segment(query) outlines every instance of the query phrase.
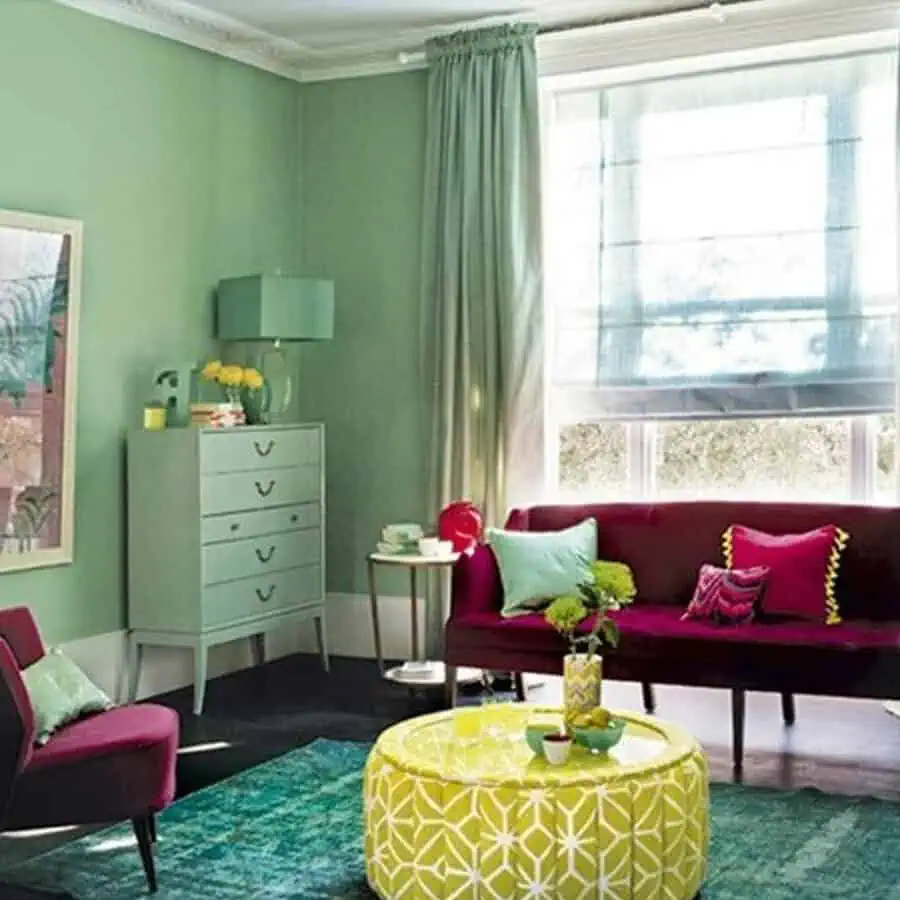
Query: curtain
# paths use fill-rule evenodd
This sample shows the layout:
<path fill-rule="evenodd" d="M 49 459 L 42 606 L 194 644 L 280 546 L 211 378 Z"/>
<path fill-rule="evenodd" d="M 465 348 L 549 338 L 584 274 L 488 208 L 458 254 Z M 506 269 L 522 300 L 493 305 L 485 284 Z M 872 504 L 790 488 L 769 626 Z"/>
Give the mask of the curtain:
<path fill-rule="evenodd" d="M 874 414 L 893 410 L 895 401 L 896 211 L 884 199 L 894 181 L 897 50 L 852 53 L 826 59 L 759 66 L 557 94 L 552 115 L 554 222 L 560 222 L 553 244 L 552 302 L 555 314 L 553 380 L 559 408 L 570 418 L 651 419 Z"/>
<path fill-rule="evenodd" d="M 536 446 L 542 413 L 543 368 L 540 195 L 540 131 L 535 26 L 518 24 L 453 34 L 430 41 L 426 48 L 429 70 L 423 244 L 422 339 L 424 378 L 429 390 L 430 432 L 427 436 L 428 496 L 431 515 L 453 499 L 469 499 L 480 507 L 491 524 L 502 521 L 509 497 L 511 458 Z M 441 611 L 429 603 L 428 637 L 433 648 L 442 628 Z"/>

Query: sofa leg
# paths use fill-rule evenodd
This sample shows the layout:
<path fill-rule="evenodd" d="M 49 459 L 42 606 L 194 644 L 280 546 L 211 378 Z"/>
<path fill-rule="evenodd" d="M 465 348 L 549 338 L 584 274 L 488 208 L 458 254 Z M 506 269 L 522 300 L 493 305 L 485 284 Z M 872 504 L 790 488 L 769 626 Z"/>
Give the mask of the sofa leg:
<path fill-rule="evenodd" d="M 150 893 L 157 893 L 157 881 L 153 853 L 149 817 L 137 818 L 132 820 L 133 829 L 138 842 L 141 859 Z"/>
<path fill-rule="evenodd" d="M 446 707 L 451 709 L 455 707 L 457 702 L 458 688 L 458 683 L 457 679 L 458 669 L 456 666 L 445 665 L 445 684 L 444 688 L 445 694 L 445 703 Z"/>
<path fill-rule="evenodd" d="M 151 814 L 148 819 L 148 823 L 151 842 L 155 844 L 157 841 L 157 828 L 155 815 Z"/>
<path fill-rule="evenodd" d="M 782 693 L 781 698 L 783 721 L 786 726 L 793 726 L 795 723 L 795 708 L 793 695 L 789 693 Z"/>
<path fill-rule="evenodd" d="M 649 683 L 641 683 L 643 707 L 647 715 L 651 715 L 655 712 L 656 704 L 653 685 Z"/>
<path fill-rule="evenodd" d="M 735 780 L 740 780 L 743 766 L 744 734 L 746 695 L 745 691 L 740 689 L 732 689 L 732 722 L 733 744 L 733 768 Z"/>
<path fill-rule="evenodd" d="M 525 702 L 527 699 L 523 673 L 517 671 L 514 675 L 516 698 L 518 702 Z"/>

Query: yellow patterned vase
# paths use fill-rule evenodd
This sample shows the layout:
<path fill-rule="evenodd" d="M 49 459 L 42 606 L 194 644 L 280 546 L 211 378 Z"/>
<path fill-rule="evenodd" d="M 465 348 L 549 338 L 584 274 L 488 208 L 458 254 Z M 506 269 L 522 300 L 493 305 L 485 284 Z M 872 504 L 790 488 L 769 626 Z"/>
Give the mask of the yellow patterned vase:
<path fill-rule="evenodd" d="M 602 703 L 602 658 L 595 654 L 590 657 L 586 654 L 570 654 L 564 657 L 564 717 L 568 725 L 576 715 L 590 711 Z"/>

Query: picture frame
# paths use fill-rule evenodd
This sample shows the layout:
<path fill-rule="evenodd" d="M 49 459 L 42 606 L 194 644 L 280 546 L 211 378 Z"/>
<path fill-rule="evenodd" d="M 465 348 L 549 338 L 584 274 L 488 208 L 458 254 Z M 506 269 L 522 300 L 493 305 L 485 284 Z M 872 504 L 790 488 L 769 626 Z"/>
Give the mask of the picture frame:
<path fill-rule="evenodd" d="M 80 221 L 0 209 L 0 573 L 72 563 L 74 538 L 75 428 L 79 321 L 83 254 L 83 226 Z"/>

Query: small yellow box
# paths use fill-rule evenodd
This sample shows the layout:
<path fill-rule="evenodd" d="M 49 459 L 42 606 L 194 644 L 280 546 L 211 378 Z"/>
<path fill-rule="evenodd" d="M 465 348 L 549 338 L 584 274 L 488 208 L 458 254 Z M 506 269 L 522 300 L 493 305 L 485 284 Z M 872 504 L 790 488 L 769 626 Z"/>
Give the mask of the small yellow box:
<path fill-rule="evenodd" d="M 166 415 L 166 408 L 161 405 L 147 405 L 144 409 L 144 413 L 143 426 L 145 430 L 164 430 L 167 424 Z"/>

